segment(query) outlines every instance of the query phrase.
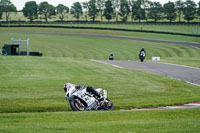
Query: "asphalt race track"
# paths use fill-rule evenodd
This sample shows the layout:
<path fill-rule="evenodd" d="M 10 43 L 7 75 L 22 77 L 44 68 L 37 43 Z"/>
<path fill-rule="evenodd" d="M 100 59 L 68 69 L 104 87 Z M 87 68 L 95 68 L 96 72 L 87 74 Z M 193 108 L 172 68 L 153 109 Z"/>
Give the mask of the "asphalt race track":
<path fill-rule="evenodd" d="M 147 61 L 143 62 L 135 61 L 129 61 L 105 60 L 99 60 L 101 61 L 96 61 L 99 62 L 109 64 L 110 64 L 116 67 L 131 69 L 139 70 L 156 74 L 158 74 L 181 80 L 200 86 L 200 68 L 197 68 L 180 65 L 171 64 L 165 63 L 153 62 Z"/>

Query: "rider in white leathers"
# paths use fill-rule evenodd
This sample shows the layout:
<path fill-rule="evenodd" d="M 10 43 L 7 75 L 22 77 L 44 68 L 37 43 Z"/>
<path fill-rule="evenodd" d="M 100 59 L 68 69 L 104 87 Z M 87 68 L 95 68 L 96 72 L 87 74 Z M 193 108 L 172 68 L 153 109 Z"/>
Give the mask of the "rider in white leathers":
<path fill-rule="evenodd" d="M 98 98 L 100 98 L 101 97 L 99 93 L 91 86 L 87 86 L 86 90 L 87 92 L 92 94 Z M 79 89 L 82 87 L 79 85 L 75 85 L 70 83 L 66 83 L 64 86 L 64 90 L 66 93 L 67 89 L 67 88 L 71 88 L 72 86 L 76 86 L 75 89 Z M 75 91 L 75 90 L 74 89 L 74 91 Z"/>

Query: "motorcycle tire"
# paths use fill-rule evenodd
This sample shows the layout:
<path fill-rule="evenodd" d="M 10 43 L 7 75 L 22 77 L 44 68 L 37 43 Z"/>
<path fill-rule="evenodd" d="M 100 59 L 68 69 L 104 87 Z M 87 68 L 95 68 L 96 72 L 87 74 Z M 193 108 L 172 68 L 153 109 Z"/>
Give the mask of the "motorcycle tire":
<path fill-rule="evenodd" d="M 71 101 L 70 100 L 70 105 L 72 110 L 75 111 L 84 111 L 85 110 L 85 105 L 82 103 L 81 104 L 84 105 L 84 107 L 81 107 L 79 102 L 77 101 L 79 100 L 75 99 Z"/>
<path fill-rule="evenodd" d="M 102 106 L 102 109 L 105 110 L 114 110 L 114 106 L 112 102 L 107 98 L 106 100 L 110 102 L 106 105 L 111 104 L 108 106 Z"/>
<path fill-rule="evenodd" d="M 144 57 L 140 57 L 140 61 L 143 62 L 145 58 Z"/>

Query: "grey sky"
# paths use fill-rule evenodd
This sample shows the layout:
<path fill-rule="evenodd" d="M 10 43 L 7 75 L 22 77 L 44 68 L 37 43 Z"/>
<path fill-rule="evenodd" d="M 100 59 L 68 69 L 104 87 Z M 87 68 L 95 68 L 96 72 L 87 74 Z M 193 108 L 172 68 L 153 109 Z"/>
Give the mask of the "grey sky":
<path fill-rule="evenodd" d="M 75 2 L 80 1 L 78 2 L 83 2 L 87 0 L 10 0 L 17 8 L 17 10 L 21 10 L 24 6 L 26 2 L 31 1 L 36 1 L 37 3 L 38 4 L 44 1 L 47 1 L 48 3 L 53 5 L 56 6 L 59 4 L 61 4 L 65 5 L 69 7 L 71 7 L 71 5 Z M 149 0 L 152 1 L 158 1 L 163 4 L 168 2 L 169 0 Z M 192 0 L 197 3 L 200 1 L 198 0 Z M 170 0 L 170 1 L 174 1 L 173 2 L 177 0 Z"/>

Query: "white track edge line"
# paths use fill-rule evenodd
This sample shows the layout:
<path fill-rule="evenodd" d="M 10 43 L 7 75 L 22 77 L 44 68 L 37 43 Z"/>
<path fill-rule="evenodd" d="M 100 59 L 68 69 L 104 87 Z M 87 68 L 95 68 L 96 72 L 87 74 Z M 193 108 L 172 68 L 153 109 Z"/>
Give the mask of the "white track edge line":
<path fill-rule="evenodd" d="M 196 67 L 189 66 L 176 64 L 169 63 L 163 62 L 152 62 L 154 63 L 167 64 L 169 65 L 180 66 L 188 68 L 196 69 L 200 69 L 200 68 Z"/>

